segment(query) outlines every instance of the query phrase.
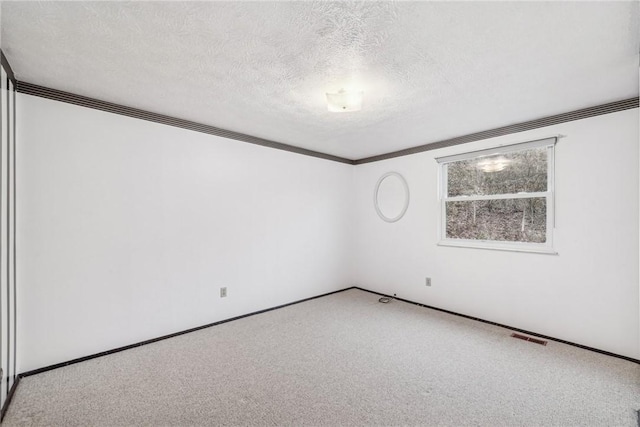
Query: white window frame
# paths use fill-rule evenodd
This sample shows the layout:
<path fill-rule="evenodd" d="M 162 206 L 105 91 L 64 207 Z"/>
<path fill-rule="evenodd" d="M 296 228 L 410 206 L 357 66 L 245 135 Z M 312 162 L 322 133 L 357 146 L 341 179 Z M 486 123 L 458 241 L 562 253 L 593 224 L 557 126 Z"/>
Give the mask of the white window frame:
<path fill-rule="evenodd" d="M 505 145 L 483 150 L 468 152 L 450 156 L 435 158 L 439 164 L 438 171 L 439 180 L 438 184 L 440 208 L 439 223 L 439 246 L 446 246 L 487 249 L 553 254 L 557 254 L 553 245 L 553 233 L 555 226 L 555 146 L 558 136 L 515 144 Z M 527 198 L 539 198 L 543 196 L 546 200 L 546 243 L 539 243 L 447 238 L 446 231 L 446 202 L 461 201 L 491 200 Z M 547 191 L 541 192 L 524 192 L 504 194 L 447 197 L 447 165 L 457 161 L 474 159 L 541 147 L 547 147 Z"/>

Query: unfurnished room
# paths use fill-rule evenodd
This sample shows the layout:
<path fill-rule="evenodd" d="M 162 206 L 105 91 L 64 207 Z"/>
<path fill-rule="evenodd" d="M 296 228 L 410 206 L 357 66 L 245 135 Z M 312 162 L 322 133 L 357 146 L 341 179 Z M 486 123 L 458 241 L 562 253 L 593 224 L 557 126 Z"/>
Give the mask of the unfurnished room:
<path fill-rule="evenodd" d="M 0 102 L 0 419 L 9 426 L 640 426 L 640 114 L 640 1 L 306 1 L 0 1 L 1 92 Z"/>

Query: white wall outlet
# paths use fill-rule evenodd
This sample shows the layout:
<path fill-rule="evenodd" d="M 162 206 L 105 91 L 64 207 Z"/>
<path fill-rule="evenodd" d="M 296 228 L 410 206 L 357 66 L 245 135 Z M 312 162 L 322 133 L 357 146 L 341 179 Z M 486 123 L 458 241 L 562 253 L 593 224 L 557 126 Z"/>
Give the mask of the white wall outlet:
<path fill-rule="evenodd" d="M 429 277 L 427 277 L 425 281 L 425 285 L 429 287 L 431 286 L 431 278 Z"/>
<path fill-rule="evenodd" d="M 220 297 L 222 298 L 227 297 L 227 287 L 221 287 L 220 290 Z"/>

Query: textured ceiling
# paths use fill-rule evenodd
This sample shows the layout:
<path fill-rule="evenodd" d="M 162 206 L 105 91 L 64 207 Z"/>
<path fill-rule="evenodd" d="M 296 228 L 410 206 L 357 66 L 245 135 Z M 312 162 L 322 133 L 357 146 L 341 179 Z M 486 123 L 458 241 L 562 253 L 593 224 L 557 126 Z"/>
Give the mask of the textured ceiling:
<path fill-rule="evenodd" d="M 2 47 L 19 80 L 202 123 L 352 159 L 361 158 L 638 95 L 639 2 L 175 2 L 46 2 L 2 2 Z M 364 89 L 363 111 L 351 113 L 328 113 L 324 93 L 342 88 Z"/>

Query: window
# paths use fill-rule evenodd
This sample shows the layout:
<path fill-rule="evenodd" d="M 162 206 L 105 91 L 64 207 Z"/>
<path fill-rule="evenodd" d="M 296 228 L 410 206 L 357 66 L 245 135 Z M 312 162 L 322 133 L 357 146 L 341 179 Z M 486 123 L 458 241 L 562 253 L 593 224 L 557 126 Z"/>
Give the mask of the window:
<path fill-rule="evenodd" d="M 457 155 L 436 159 L 440 164 L 440 200 L 441 208 L 440 245 L 554 253 L 552 238 L 554 211 L 554 148 L 557 138 L 546 139 Z"/>

